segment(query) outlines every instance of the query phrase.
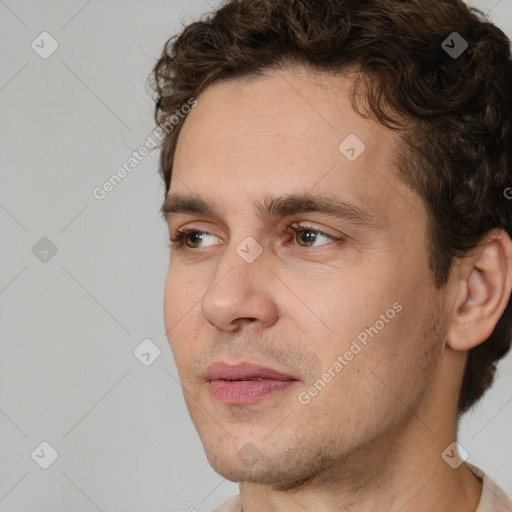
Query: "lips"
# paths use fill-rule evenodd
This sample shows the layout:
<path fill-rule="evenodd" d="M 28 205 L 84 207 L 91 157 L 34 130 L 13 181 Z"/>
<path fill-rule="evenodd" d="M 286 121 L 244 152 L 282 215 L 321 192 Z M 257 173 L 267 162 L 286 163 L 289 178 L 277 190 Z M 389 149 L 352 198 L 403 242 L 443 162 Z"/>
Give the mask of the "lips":
<path fill-rule="evenodd" d="M 298 383 L 298 379 L 293 376 L 285 374 L 274 369 L 250 363 L 244 363 L 232 365 L 222 362 L 216 362 L 209 366 L 206 373 L 207 384 L 210 393 L 217 400 L 227 405 L 242 405 L 254 403 L 279 392 L 284 391 Z"/>
<path fill-rule="evenodd" d="M 274 380 L 299 380 L 294 377 L 280 372 L 271 368 L 249 363 L 243 363 L 235 365 L 230 365 L 223 362 L 216 362 L 209 366 L 206 373 L 206 377 L 208 381 L 216 380 L 241 381 L 269 379 Z"/>

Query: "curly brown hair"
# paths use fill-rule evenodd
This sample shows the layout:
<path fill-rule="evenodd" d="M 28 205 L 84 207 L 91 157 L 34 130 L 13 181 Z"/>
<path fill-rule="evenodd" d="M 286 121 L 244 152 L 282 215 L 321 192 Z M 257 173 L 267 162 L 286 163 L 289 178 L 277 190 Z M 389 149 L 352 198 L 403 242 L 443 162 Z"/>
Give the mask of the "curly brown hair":
<path fill-rule="evenodd" d="M 355 111 L 401 133 L 402 146 L 398 156 L 400 178 L 423 199 L 429 216 L 428 239 L 429 260 L 436 287 L 441 288 L 447 281 L 453 261 L 477 246 L 491 229 L 504 229 L 512 238 L 512 201 L 507 201 L 503 192 L 512 182 L 512 64 L 509 40 L 503 32 L 485 18 L 482 12 L 469 7 L 461 0 L 230 0 L 212 13 L 185 27 L 181 33 L 168 40 L 150 78 L 156 95 L 155 122 L 163 127 L 174 112 L 214 82 L 241 77 L 259 76 L 270 69 L 283 69 L 295 63 L 317 70 L 338 73 L 357 69 L 359 78 L 355 83 L 352 99 Z M 511 299 L 489 339 L 469 351 L 458 406 L 459 415 L 464 413 L 481 397 L 493 381 L 497 363 L 510 349 L 512 337 L 512 303 Z M 161 148 L 160 173 L 169 192 L 175 150 L 182 123 L 168 131 Z M 468 43 L 467 49 L 459 55 L 448 52 L 458 44 Z M 358 92 L 364 92 L 364 106 L 357 102 Z"/>

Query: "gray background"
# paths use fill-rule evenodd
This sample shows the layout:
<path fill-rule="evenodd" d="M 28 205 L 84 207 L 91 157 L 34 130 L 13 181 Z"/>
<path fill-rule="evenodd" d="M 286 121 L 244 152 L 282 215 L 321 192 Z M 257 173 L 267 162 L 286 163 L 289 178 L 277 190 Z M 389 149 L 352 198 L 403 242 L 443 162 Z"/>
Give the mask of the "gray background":
<path fill-rule="evenodd" d="M 153 104 L 144 83 L 166 39 L 199 14 L 211 9 L 206 1 L 165 0 L 127 1 L 114 0 L 68 1 L 0 0 L 0 144 L 1 166 L 0 220 L 2 235 L 0 290 L 1 340 L 0 367 L 0 512 L 77 512 L 186 511 L 193 506 L 199 512 L 210 510 L 238 491 L 236 485 L 223 479 L 210 468 L 187 412 L 166 338 L 162 315 L 162 292 L 169 256 L 167 230 L 158 212 L 164 192 L 157 173 L 157 152 L 152 152 L 102 201 L 95 199 L 91 193 L 129 159 L 153 128 Z M 462 423 L 460 442 L 470 454 L 469 460 L 486 471 L 512 495 L 512 475 L 508 461 L 512 460 L 512 355 L 500 364 L 498 381 L 485 399 Z M 512 7 L 510 0 L 474 2 L 489 12 L 490 17 L 512 37 Z M 30 45 L 46 30 L 60 45 L 51 56 L 43 60 Z M 150 339 L 162 354 L 147 367 L 132 352 L 145 339 Z M 36 450 L 46 440 L 59 454 L 48 470 L 37 465 L 50 456 L 47 448 Z M 58 252 L 45 254 L 43 236 L 51 240 Z"/>

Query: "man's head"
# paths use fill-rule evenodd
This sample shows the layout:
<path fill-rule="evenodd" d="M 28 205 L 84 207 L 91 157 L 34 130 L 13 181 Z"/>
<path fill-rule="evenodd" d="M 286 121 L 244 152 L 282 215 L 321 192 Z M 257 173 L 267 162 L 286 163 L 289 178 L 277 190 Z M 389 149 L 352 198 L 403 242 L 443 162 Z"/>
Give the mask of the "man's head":
<path fill-rule="evenodd" d="M 512 182 L 512 67 L 508 40 L 498 28 L 482 21 L 460 1 L 381 0 L 335 1 L 231 1 L 208 19 L 188 26 L 178 38 L 169 42 L 155 69 L 158 123 L 165 127 L 170 117 L 196 97 L 198 106 L 164 139 L 160 168 L 165 181 L 171 238 L 184 228 L 194 230 L 173 246 L 165 294 L 165 322 L 190 412 L 213 467 L 229 478 L 279 484 L 308 478 L 342 460 L 348 461 L 377 444 L 396 442 L 395 433 L 426 417 L 425 435 L 432 435 L 474 404 L 492 382 L 496 362 L 509 350 L 512 336 L 511 267 L 512 204 L 502 193 Z M 211 392 L 209 365 L 218 361 L 266 365 L 296 379 L 289 387 L 248 405 L 221 402 Z M 244 463 L 245 453 L 255 464 Z M 399 442 L 414 443 L 414 436 Z"/>

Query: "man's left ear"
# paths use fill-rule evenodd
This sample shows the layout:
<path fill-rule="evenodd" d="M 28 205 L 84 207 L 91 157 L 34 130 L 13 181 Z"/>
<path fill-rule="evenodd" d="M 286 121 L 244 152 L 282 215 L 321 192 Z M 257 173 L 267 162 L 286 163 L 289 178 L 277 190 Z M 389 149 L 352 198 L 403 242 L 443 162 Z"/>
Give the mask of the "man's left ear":
<path fill-rule="evenodd" d="M 452 322 L 447 337 L 447 344 L 453 349 L 459 351 L 467 351 L 483 342 L 490 336 L 504 311 L 510 298 L 512 287 L 512 242 L 508 234 L 503 230 L 494 230 L 489 232 L 478 246 L 460 261 L 460 266 L 457 279 L 459 285 L 454 306 Z"/>

